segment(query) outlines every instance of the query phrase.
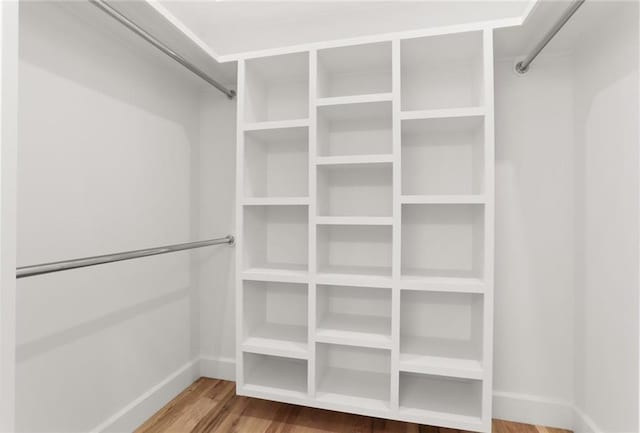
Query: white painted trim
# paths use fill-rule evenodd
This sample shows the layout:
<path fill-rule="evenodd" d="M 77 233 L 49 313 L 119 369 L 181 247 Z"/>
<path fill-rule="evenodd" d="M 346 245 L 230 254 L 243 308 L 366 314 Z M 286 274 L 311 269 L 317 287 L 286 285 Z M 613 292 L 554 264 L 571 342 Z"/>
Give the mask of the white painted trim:
<path fill-rule="evenodd" d="M 549 426 L 566 429 L 573 430 L 574 416 L 574 412 L 572 403 L 567 401 L 550 397 L 500 391 L 493 391 L 493 418 L 525 423 Z"/>
<path fill-rule="evenodd" d="M 584 413 L 581 409 L 576 406 L 573 407 L 574 412 L 574 416 L 573 429 L 574 433 L 604 433 L 595 423 L 591 418 Z"/>
<path fill-rule="evenodd" d="M 142 423 L 149 418 L 162 407 L 195 381 L 199 376 L 200 358 L 197 358 L 184 365 L 144 393 L 100 424 L 91 430 L 91 432 L 127 432 L 135 430 Z"/>
<path fill-rule="evenodd" d="M 212 357 L 202 356 L 199 361 L 199 368 L 200 376 L 215 379 L 220 379 L 224 380 L 235 381 L 235 359 L 226 357 Z"/>

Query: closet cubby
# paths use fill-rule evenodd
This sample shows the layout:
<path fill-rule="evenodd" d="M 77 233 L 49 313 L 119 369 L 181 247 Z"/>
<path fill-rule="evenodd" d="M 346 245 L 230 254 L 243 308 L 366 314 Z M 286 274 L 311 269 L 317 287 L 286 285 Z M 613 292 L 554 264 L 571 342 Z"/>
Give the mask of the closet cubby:
<path fill-rule="evenodd" d="M 244 281 L 243 286 L 243 332 L 244 336 L 243 349 L 247 350 L 264 352 L 270 354 L 286 354 L 292 357 L 305 358 L 308 352 L 308 286 L 304 284 L 273 282 Z"/>
<path fill-rule="evenodd" d="M 244 221 L 243 234 L 244 238 L 243 259 L 243 271 L 307 274 L 308 269 L 308 206 L 244 206 Z"/>
<path fill-rule="evenodd" d="M 388 226 L 374 226 L 322 225 L 317 227 L 317 269 L 319 276 L 332 275 L 358 277 L 391 277 L 392 253 L 392 228 Z"/>
<path fill-rule="evenodd" d="M 441 278 L 479 279 L 483 278 L 484 256 L 484 204 L 404 204 L 402 208 L 402 224 L 401 269 L 403 279 L 418 279 Z"/>
<path fill-rule="evenodd" d="M 317 314 L 316 341 L 340 343 L 344 342 L 365 347 L 383 348 L 391 349 L 391 290 L 385 288 L 337 286 L 330 285 L 317 285 Z"/>
<path fill-rule="evenodd" d="M 483 320 L 483 294 L 436 292 L 403 290 L 401 294 L 400 349 L 400 369 L 404 371 L 478 379 L 482 378 Z"/>
<path fill-rule="evenodd" d="M 348 104 L 326 105 L 317 107 L 317 147 L 319 156 L 369 155 L 388 154 L 392 153 L 392 105 L 390 101 L 379 101 Z"/>
<path fill-rule="evenodd" d="M 243 353 L 244 380 L 246 389 L 255 389 L 259 391 L 273 393 L 290 395 L 303 398 L 307 396 L 308 370 L 308 364 L 306 360 L 252 353 Z"/>
<path fill-rule="evenodd" d="M 402 372 L 400 374 L 399 397 L 400 412 L 421 416 L 427 418 L 443 420 L 450 418 L 462 423 L 475 424 L 480 424 L 482 412 L 482 381 L 476 380 L 444 377 Z"/>
<path fill-rule="evenodd" d="M 466 107 L 483 105 L 484 78 L 483 73 L 483 36 L 481 31 L 450 34 L 410 39 L 401 41 L 401 105 L 403 111 L 445 109 Z"/>
<path fill-rule="evenodd" d="M 347 216 L 378 217 L 391 216 L 393 200 L 392 191 L 392 164 L 384 163 L 374 164 L 318 165 L 317 180 L 318 214 L 322 216 Z"/>
<path fill-rule="evenodd" d="M 324 401 L 349 407 L 364 407 L 379 410 L 387 410 L 390 405 L 390 366 L 391 360 L 390 351 L 386 350 L 356 347 L 344 345 L 318 343 L 316 349 L 316 398 L 320 401 Z"/>
<path fill-rule="evenodd" d="M 244 90 L 244 122 L 249 123 L 273 121 L 279 121 L 308 118 L 309 100 L 309 54 L 304 52 L 263 58 L 259 58 L 246 60 Z"/>
<path fill-rule="evenodd" d="M 295 127 L 293 128 L 279 128 L 245 132 L 244 189 L 245 197 L 308 197 L 308 127 Z"/>
<path fill-rule="evenodd" d="M 484 188 L 484 116 L 462 116 L 460 117 L 402 120 L 402 144 L 401 148 L 402 172 L 402 195 L 464 195 L 483 194 Z"/>
<path fill-rule="evenodd" d="M 318 63 L 317 96 L 321 98 L 326 98 L 392 92 L 392 59 L 391 44 L 388 40 L 384 42 L 324 49 L 318 51 Z"/>

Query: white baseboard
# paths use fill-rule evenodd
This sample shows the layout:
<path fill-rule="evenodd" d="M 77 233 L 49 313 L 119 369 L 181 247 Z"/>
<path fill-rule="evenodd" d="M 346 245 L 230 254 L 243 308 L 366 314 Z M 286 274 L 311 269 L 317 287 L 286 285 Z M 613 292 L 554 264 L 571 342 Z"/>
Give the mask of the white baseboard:
<path fill-rule="evenodd" d="M 231 358 L 202 356 L 187 363 L 95 428 L 90 431 L 97 433 L 112 433 L 131 432 L 182 391 L 200 377 L 205 377 L 235 381 L 235 360 Z M 498 419 L 547 426 L 572 430 L 576 433 L 605 433 L 586 414 L 569 402 L 556 399 L 494 390 L 493 403 L 493 417 Z"/>
<path fill-rule="evenodd" d="M 166 378 L 145 392 L 140 396 L 93 429 L 91 431 L 97 433 L 114 433 L 131 432 L 139 426 L 157 411 L 195 381 L 200 376 L 199 365 L 199 359 L 196 358 L 181 367 Z"/>
<path fill-rule="evenodd" d="M 223 357 L 212 357 L 202 356 L 200 359 L 200 368 L 199 366 L 200 376 L 205 377 L 224 380 L 235 381 L 236 372 L 235 371 L 235 359 Z"/>
<path fill-rule="evenodd" d="M 493 396 L 493 417 L 499 419 L 524 423 L 541 425 L 572 430 L 574 425 L 574 410 L 573 406 L 570 402 L 556 399 L 524 394 L 499 391 L 494 391 Z"/>

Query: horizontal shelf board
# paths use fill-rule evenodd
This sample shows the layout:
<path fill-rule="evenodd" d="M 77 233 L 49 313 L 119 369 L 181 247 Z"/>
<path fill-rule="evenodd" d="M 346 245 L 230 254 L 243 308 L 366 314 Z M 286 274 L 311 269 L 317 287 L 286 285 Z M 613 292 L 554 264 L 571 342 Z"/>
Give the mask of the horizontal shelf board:
<path fill-rule="evenodd" d="M 482 279 L 474 278 L 462 278 L 430 277 L 415 275 L 408 275 L 404 274 L 401 279 L 401 289 L 408 290 L 420 290 L 429 291 L 448 292 L 471 293 L 484 293 L 485 289 L 485 284 Z"/>
<path fill-rule="evenodd" d="M 342 314 L 330 313 L 319 319 L 319 323 L 316 332 L 316 341 L 321 342 L 373 348 L 390 349 L 392 344 L 391 335 L 391 320 L 387 317 L 368 316 L 351 314 Z"/>
<path fill-rule="evenodd" d="M 389 154 L 369 154 L 367 155 L 352 155 L 330 156 L 323 156 L 317 157 L 316 162 L 317 166 L 346 165 L 375 164 L 393 163 L 393 155 Z"/>
<path fill-rule="evenodd" d="M 401 419 L 408 422 L 412 422 L 422 424 L 426 422 L 430 425 L 462 430 L 465 431 L 480 431 L 482 427 L 482 419 L 479 417 L 475 417 L 432 411 L 400 406 L 398 413 Z"/>
<path fill-rule="evenodd" d="M 479 380 L 483 378 L 483 370 L 480 361 L 468 359 L 453 358 L 407 354 L 401 353 L 399 368 L 401 371 L 459 378 L 475 379 Z"/>
<path fill-rule="evenodd" d="M 390 375 L 385 373 L 378 373 L 359 370 L 330 367 L 324 372 L 317 389 L 316 398 L 318 401 L 365 408 L 376 410 L 388 410 L 390 406 Z"/>
<path fill-rule="evenodd" d="M 486 204 L 486 196 L 478 194 L 466 195 L 459 194 L 461 195 L 449 194 L 451 195 L 401 195 L 400 200 L 402 204 Z"/>
<path fill-rule="evenodd" d="M 393 217 L 343 217 L 323 216 L 319 216 L 315 218 L 318 225 L 393 225 Z"/>
<path fill-rule="evenodd" d="M 303 359 L 308 359 L 308 346 L 307 341 L 308 331 L 306 326 L 285 325 L 273 323 L 264 323 L 251 331 L 249 336 L 244 341 L 241 346 L 243 351 L 269 355 Z"/>
<path fill-rule="evenodd" d="M 391 268 L 369 267 L 335 266 L 329 267 L 322 267 L 318 270 L 316 278 L 316 283 L 321 284 L 372 287 L 378 287 L 387 288 L 392 286 Z"/>
<path fill-rule="evenodd" d="M 254 131 L 269 130 L 289 128 L 309 127 L 309 118 L 304 119 L 298 119 L 275 121 L 254 122 L 250 123 L 245 123 L 242 125 L 244 131 Z"/>
<path fill-rule="evenodd" d="M 242 391 L 253 395 L 258 398 L 266 398 L 278 396 L 286 397 L 290 397 L 298 399 L 306 399 L 308 396 L 307 392 L 291 390 L 263 385 L 249 384 L 245 384 Z"/>
<path fill-rule="evenodd" d="M 278 282 L 307 283 L 309 279 L 309 272 L 305 269 L 297 269 L 293 267 L 289 268 L 277 267 L 270 267 L 267 266 L 263 267 L 255 267 L 244 270 L 241 274 L 241 278 L 244 280 Z"/>
<path fill-rule="evenodd" d="M 309 197 L 247 197 L 243 199 L 243 205 L 248 206 L 274 206 L 279 205 L 283 206 L 294 205 L 309 205 Z"/>
<path fill-rule="evenodd" d="M 433 119 L 446 118 L 463 117 L 484 116 L 486 111 L 484 107 L 480 106 L 481 107 L 468 107 L 444 109 L 425 110 L 403 111 L 399 114 L 402 120 L 419 119 Z"/>
<path fill-rule="evenodd" d="M 342 122 L 361 121 L 365 120 L 372 121 L 390 121 L 392 117 L 392 104 L 390 100 L 378 100 L 376 101 L 364 101 L 354 104 L 344 104 L 322 105 L 318 106 L 318 117 L 330 122 L 337 121 Z"/>
<path fill-rule="evenodd" d="M 393 95 L 390 91 L 385 93 L 366 94 L 347 96 L 331 97 L 319 98 L 315 101 L 317 106 L 326 106 L 337 105 L 354 104 L 371 102 L 388 101 L 392 101 Z"/>
<path fill-rule="evenodd" d="M 298 126 L 296 127 L 273 128 L 254 130 L 249 130 L 245 131 L 247 137 L 253 138 L 258 140 L 265 144 L 280 143 L 284 141 L 290 141 L 295 140 L 302 145 L 306 147 L 308 144 L 308 134 L 309 128 L 306 126 Z"/>

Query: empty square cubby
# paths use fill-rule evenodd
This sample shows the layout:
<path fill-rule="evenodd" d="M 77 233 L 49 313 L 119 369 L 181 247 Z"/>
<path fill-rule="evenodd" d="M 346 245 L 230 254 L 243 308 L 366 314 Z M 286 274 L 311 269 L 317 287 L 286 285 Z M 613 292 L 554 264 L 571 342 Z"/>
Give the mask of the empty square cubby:
<path fill-rule="evenodd" d="M 243 281 L 243 344 L 250 347 L 285 352 L 298 355 L 303 355 L 307 353 L 308 307 L 308 286 L 304 284 L 273 282 Z"/>
<path fill-rule="evenodd" d="M 391 76 L 391 42 L 386 42 L 324 49 L 318 51 L 318 97 L 322 98 L 391 92 L 392 83 Z"/>
<path fill-rule="evenodd" d="M 318 215 L 323 216 L 370 216 L 375 217 L 392 215 L 392 165 L 388 163 L 378 163 L 374 164 L 336 165 L 318 166 L 317 180 L 318 202 Z"/>
<path fill-rule="evenodd" d="M 252 269 L 261 269 L 306 272 L 308 268 L 308 206 L 244 206 L 244 249 L 243 266 L 245 270 Z"/>
<path fill-rule="evenodd" d="M 484 255 L 484 206 L 476 204 L 410 204 L 402 206 L 402 237 L 401 260 L 403 278 L 408 277 L 428 278 L 433 277 L 469 278 L 479 278 L 483 277 Z"/>
<path fill-rule="evenodd" d="M 317 227 L 317 255 L 318 273 L 344 274 L 374 276 L 391 276 L 392 252 L 392 229 L 388 226 L 363 226 L 329 225 Z"/>
<path fill-rule="evenodd" d="M 390 101 L 374 102 L 325 106 L 318 107 L 317 126 L 317 137 L 318 155 L 323 156 L 390 154 L 392 150 L 392 105 Z"/>
<path fill-rule="evenodd" d="M 399 403 L 401 412 L 417 413 L 424 412 L 436 417 L 440 416 L 448 418 L 452 415 L 459 416 L 458 421 L 478 422 L 482 414 L 482 381 L 470 379 L 464 379 L 425 375 L 413 373 L 400 372 Z"/>
<path fill-rule="evenodd" d="M 447 118 L 406 120 L 402 121 L 402 195 L 410 195 L 482 194 L 483 190 L 484 172 L 484 116 L 469 116 Z"/>
<path fill-rule="evenodd" d="M 436 368 L 440 373 L 447 370 L 449 374 L 479 378 L 482 372 L 483 324 L 483 294 L 402 290 L 401 294 L 400 359 L 401 369 L 413 371 L 429 371 Z"/>
<path fill-rule="evenodd" d="M 245 138 L 244 191 L 245 197 L 308 197 L 308 166 L 309 162 L 308 141 L 308 127 L 297 127 L 244 132 Z"/>
<path fill-rule="evenodd" d="M 283 392 L 298 397 L 306 397 L 307 393 L 308 374 L 307 371 L 308 366 L 306 360 L 260 354 L 248 353 L 243 353 L 244 361 L 244 377 L 245 385 L 249 387 L 256 387 L 268 392 Z"/>
<path fill-rule="evenodd" d="M 401 90 L 402 110 L 421 110 L 480 106 L 483 102 L 483 48 L 481 31 L 468 32 L 403 40 L 401 44 Z"/>
<path fill-rule="evenodd" d="M 288 120 L 308 118 L 309 88 L 309 60 L 308 53 L 295 53 L 290 54 L 246 60 L 245 77 L 244 116 L 245 122 L 255 122 Z"/>
<path fill-rule="evenodd" d="M 375 409 L 388 409 L 390 398 L 390 351 L 378 349 L 364 348 L 342 345 L 318 343 L 316 350 L 316 378 L 317 382 L 316 393 L 318 401 L 327 401 L 333 403 L 339 402 L 347 406 L 364 407 Z"/>
<path fill-rule="evenodd" d="M 351 341 L 359 345 L 371 347 L 391 348 L 391 290 L 387 288 L 359 287 L 352 287 L 328 285 L 317 285 L 317 338 L 328 341 Z"/>

